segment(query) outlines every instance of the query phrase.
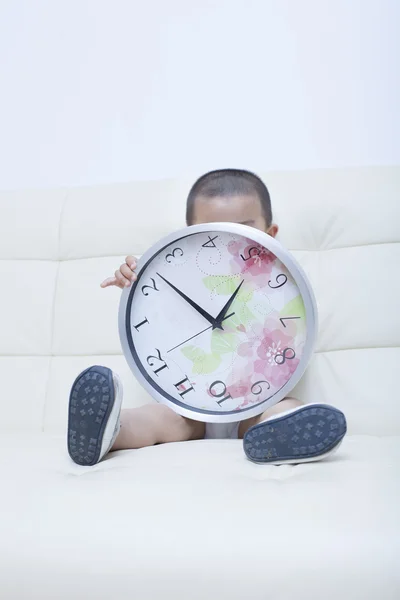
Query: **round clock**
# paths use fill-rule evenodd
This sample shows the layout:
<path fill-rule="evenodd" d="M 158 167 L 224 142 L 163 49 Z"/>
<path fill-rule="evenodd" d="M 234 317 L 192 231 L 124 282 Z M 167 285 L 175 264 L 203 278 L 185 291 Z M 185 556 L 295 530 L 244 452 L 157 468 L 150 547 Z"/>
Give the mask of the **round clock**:
<path fill-rule="evenodd" d="M 256 229 L 243 225 L 227 223 L 214 223 L 188 227 L 164 238 L 147 251 L 138 262 L 136 283 L 122 292 L 119 314 L 119 331 L 124 354 L 133 372 L 143 386 L 156 400 L 169 406 L 178 413 L 192 419 L 208 422 L 235 422 L 257 415 L 286 396 L 300 379 L 311 356 L 316 335 L 317 310 L 312 290 L 305 275 L 293 257 L 275 239 Z"/>

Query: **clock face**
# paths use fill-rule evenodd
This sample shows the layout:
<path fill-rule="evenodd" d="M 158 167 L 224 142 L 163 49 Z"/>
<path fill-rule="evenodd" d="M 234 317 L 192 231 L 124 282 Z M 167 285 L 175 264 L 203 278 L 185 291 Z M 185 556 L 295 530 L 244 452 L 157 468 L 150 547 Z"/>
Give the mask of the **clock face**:
<path fill-rule="evenodd" d="M 226 422 L 242 420 L 258 414 L 281 399 L 300 378 L 311 355 L 315 329 L 315 308 L 311 291 L 305 277 L 291 256 L 274 240 L 265 234 L 244 226 L 228 224 L 214 224 L 188 228 L 156 245 L 143 257 L 139 265 L 137 283 L 123 293 L 120 310 L 120 333 L 125 354 L 132 369 L 146 389 L 159 401 L 166 403 L 179 413 L 197 420 Z"/>

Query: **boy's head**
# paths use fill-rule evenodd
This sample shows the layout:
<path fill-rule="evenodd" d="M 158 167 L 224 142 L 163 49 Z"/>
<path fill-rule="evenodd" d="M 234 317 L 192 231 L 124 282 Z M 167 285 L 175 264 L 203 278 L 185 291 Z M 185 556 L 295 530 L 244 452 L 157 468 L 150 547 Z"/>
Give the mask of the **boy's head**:
<path fill-rule="evenodd" d="M 236 169 L 222 169 L 209 172 L 198 179 L 191 188 L 187 200 L 186 219 L 187 225 L 217 222 L 234 222 L 249 225 L 266 232 L 274 238 L 278 231 L 278 226 L 272 222 L 272 213 L 270 197 L 267 187 L 258 176 L 249 171 Z"/>

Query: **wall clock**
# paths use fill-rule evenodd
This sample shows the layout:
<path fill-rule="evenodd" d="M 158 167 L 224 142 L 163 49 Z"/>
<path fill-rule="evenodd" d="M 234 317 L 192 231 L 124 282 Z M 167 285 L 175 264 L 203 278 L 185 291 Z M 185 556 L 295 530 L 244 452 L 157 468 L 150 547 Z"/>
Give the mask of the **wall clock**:
<path fill-rule="evenodd" d="M 157 401 L 168 405 L 178 413 L 192 419 L 208 422 L 235 422 L 257 415 L 286 396 L 300 379 L 311 357 L 317 330 L 317 311 L 312 289 L 304 273 L 294 258 L 279 242 L 259 230 L 243 225 L 228 223 L 214 223 L 187 227 L 164 238 L 148 250 L 138 262 L 136 283 L 122 292 L 119 313 L 119 329 L 123 352 L 134 374 L 142 385 Z"/>

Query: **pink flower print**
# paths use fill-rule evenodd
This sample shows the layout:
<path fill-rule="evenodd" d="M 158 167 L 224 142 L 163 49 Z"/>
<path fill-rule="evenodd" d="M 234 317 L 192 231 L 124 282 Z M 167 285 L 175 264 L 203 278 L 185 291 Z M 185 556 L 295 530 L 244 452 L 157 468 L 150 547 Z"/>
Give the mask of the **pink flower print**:
<path fill-rule="evenodd" d="M 295 351 L 293 347 L 293 338 L 287 336 L 282 332 L 276 329 L 272 331 L 265 329 L 263 338 L 257 350 L 258 360 L 255 361 L 254 366 L 255 372 L 263 374 L 273 387 L 281 387 L 291 376 L 295 371 L 299 363 L 299 359 L 294 355 Z"/>
<path fill-rule="evenodd" d="M 276 257 L 269 251 L 263 247 L 257 246 L 258 252 L 253 251 L 253 257 L 246 261 L 242 261 L 245 263 L 245 270 L 249 272 L 254 276 L 261 275 L 268 275 L 272 272 L 272 267 L 276 259 Z M 247 250 L 250 251 L 250 247 L 246 247 L 245 251 L 242 256 L 247 256 Z"/>
<path fill-rule="evenodd" d="M 269 251 L 261 245 L 249 241 L 248 245 L 242 250 L 239 249 L 235 252 L 233 260 L 229 263 L 236 273 L 239 268 L 239 273 L 253 277 L 263 276 L 264 278 L 270 276 L 276 257 Z"/>
<path fill-rule="evenodd" d="M 264 377 L 261 377 L 254 372 L 253 369 L 246 369 L 246 371 L 242 373 L 240 380 L 234 384 L 228 385 L 227 390 L 233 398 L 243 398 L 236 408 L 238 410 L 252 405 L 257 404 L 268 396 L 269 382 L 266 382 Z"/>
<path fill-rule="evenodd" d="M 263 335 L 263 326 L 259 323 L 255 322 L 250 325 L 248 329 L 244 328 L 240 331 L 244 331 L 247 335 L 247 339 L 239 344 L 237 348 L 237 352 L 239 356 L 245 357 L 254 356 L 254 360 L 256 357 L 256 350 L 258 346 L 261 342 Z"/>
<path fill-rule="evenodd" d="M 253 355 L 253 351 L 254 343 L 251 339 L 250 341 L 244 342 L 237 346 L 237 354 L 240 356 L 244 357 Z"/>
<path fill-rule="evenodd" d="M 240 368 L 233 369 L 229 375 L 226 382 L 227 387 L 227 391 L 233 398 L 237 398 L 238 404 L 236 410 L 251 405 L 256 404 L 261 400 L 258 394 L 252 392 L 252 387 L 257 381 L 266 379 L 263 377 L 259 377 L 254 370 L 254 362 L 256 358 L 255 352 L 256 348 L 256 342 L 249 344 L 249 349 L 253 350 L 248 360 L 241 364 Z M 261 340 L 257 340 L 258 344 Z"/>
<path fill-rule="evenodd" d="M 249 388 L 249 383 L 245 380 L 240 380 L 240 381 L 230 385 L 226 388 L 228 395 L 229 393 L 232 397 L 232 398 L 245 396 L 248 392 Z"/>
<path fill-rule="evenodd" d="M 242 242 L 238 240 L 231 240 L 227 246 L 227 248 L 230 254 L 234 256 L 238 256 L 241 252 Z"/>
<path fill-rule="evenodd" d="M 294 342 L 293 336 L 282 329 L 277 327 L 276 319 L 269 315 L 265 320 L 261 331 L 258 335 L 261 341 L 261 345 L 265 346 L 272 354 L 274 348 L 278 352 L 278 346 L 284 348 L 291 346 Z M 257 354 L 262 357 L 261 353 Z"/>
<path fill-rule="evenodd" d="M 254 374 L 251 370 L 245 369 L 249 373 L 242 372 L 239 380 L 233 383 L 227 385 L 227 392 L 234 398 L 244 398 L 236 408 L 236 410 L 258 401 L 255 395 L 251 393 L 252 381 L 254 378 Z"/>

